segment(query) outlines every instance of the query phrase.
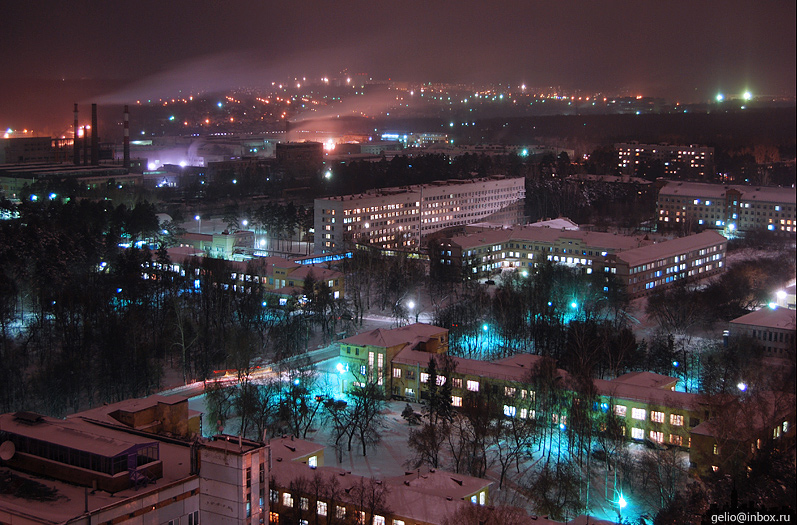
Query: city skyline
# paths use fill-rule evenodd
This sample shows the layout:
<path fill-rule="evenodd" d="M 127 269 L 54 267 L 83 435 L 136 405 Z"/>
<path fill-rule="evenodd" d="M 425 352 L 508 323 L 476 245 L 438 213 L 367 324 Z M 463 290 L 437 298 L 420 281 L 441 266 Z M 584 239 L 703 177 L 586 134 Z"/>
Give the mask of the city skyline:
<path fill-rule="evenodd" d="M 560 86 L 571 90 L 639 94 L 688 103 L 708 100 L 720 93 L 793 98 L 795 93 L 795 5 L 775 0 L 763 3 L 727 2 L 647 4 L 571 2 L 564 6 L 503 2 L 488 5 L 474 2 L 429 5 L 411 1 L 388 6 L 354 3 L 330 6 L 311 2 L 300 6 L 241 1 L 221 7 L 180 1 L 168 3 L 51 3 L 45 8 L 23 4 L 5 7 L 5 85 L 0 90 L 0 114 L 14 126 L 37 125 L 58 106 L 97 99 L 118 103 L 134 102 L 136 97 L 176 96 L 179 91 L 222 91 L 297 76 L 315 77 L 336 75 L 343 70 L 396 81 Z M 30 115 L 31 125 L 21 120 L 20 115 Z"/>

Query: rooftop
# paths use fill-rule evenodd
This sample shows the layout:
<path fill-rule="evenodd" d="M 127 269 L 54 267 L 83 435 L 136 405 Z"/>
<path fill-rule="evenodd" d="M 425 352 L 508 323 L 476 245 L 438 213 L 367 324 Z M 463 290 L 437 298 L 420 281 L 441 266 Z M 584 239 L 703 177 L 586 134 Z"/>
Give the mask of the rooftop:
<path fill-rule="evenodd" d="M 765 307 L 758 310 L 754 311 L 732 320 L 730 323 L 738 325 L 749 325 L 784 330 L 796 330 L 797 311 L 781 307 L 773 308 Z"/>
<path fill-rule="evenodd" d="M 524 381 L 537 364 L 545 360 L 545 357 L 529 354 L 521 354 L 493 362 L 456 357 L 452 358 L 456 364 L 456 373 L 501 380 L 516 381 Z M 394 357 L 393 362 L 401 364 L 424 367 L 428 365 L 431 354 L 409 348 L 404 348 Z M 557 370 L 564 379 L 567 375 L 563 370 Z"/>
<path fill-rule="evenodd" d="M 717 232 L 709 230 L 704 232 L 674 239 L 638 248 L 628 250 L 618 254 L 618 259 L 625 261 L 631 267 L 644 262 L 649 262 L 652 258 L 661 259 L 687 253 L 691 251 L 701 249 L 710 244 L 717 244 L 727 242 L 726 238 Z"/>
<path fill-rule="evenodd" d="M 608 251 L 617 251 L 630 250 L 649 243 L 643 236 L 628 236 L 609 233 L 575 230 L 566 225 L 561 228 L 543 227 L 530 225 L 509 229 L 485 230 L 474 234 L 452 237 L 452 242 L 460 246 L 462 250 L 487 245 L 501 244 L 512 241 L 541 242 L 552 242 L 572 240 L 580 242 L 587 246 Z M 562 221 L 571 222 L 563 218 Z"/>
<path fill-rule="evenodd" d="M 446 329 L 424 323 L 416 323 L 389 330 L 381 329 L 377 329 L 355 335 L 341 340 L 340 344 L 347 344 L 363 346 L 373 346 L 383 348 L 388 348 L 403 344 L 413 346 L 418 342 L 427 340 L 435 336 L 449 332 Z M 423 353 L 427 356 L 426 362 L 428 362 L 428 354 Z"/>
<path fill-rule="evenodd" d="M 797 198 L 793 189 L 786 189 L 779 187 L 731 185 L 690 182 L 668 182 L 660 191 L 660 195 L 706 198 L 724 199 L 728 190 L 732 189 L 741 193 L 743 199 L 752 201 L 793 204 L 797 203 Z"/>
<path fill-rule="evenodd" d="M 367 191 L 363 193 L 332 197 L 315 199 L 317 202 L 328 201 L 358 201 L 385 197 L 400 194 L 405 194 L 415 200 L 419 193 L 425 190 L 432 190 L 454 186 L 476 185 L 513 179 L 512 178 L 500 176 L 493 176 L 467 180 L 462 180 L 456 179 L 436 181 L 426 184 L 384 188 L 380 188 Z"/>

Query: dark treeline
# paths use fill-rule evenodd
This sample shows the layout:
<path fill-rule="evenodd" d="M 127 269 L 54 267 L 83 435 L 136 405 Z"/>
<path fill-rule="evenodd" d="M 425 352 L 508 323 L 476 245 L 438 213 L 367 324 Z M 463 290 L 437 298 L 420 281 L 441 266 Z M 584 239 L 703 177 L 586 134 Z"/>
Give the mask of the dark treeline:
<path fill-rule="evenodd" d="M 265 296 L 260 286 L 250 284 L 243 294 L 228 262 L 206 258 L 184 264 L 180 273 L 176 272 L 158 235 L 158 224 L 151 205 L 143 203 L 131 208 L 100 202 L 55 200 L 38 203 L 28 202 L 18 206 L 19 218 L 0 222 L 0 405 L 4 411 L 26 409 L 57 415 L 99 403 L 116 401 L 150 393 L 159 389 L 165 364 L 181 372 L 184 380 L 209 378 L 217 368 L 248 371 L 254 358 L 267 354 L 280 360 L 305 350 L 315 321 L 334 314 L 334 302 L 323 296 L 323 287 L 311 287 L 303 304 L 293 297 L 283 309 L 276 306 L 276 296 Z M 153 251 L 145 246 L 154 243 L 162 247 Z"/>
<path fill-rule="evenodd" d="M 621 287 L 611 275 L 583 274 L 568 267 L 547 263 L 531 274 L 512 273 L 502 276 L 493 295 L 486 293 L 483 285 L 472 283 L 452 291 L 451 299 L 435 312 L 434 323 L 450 329 L 450 346 L 452 354 L 472 358 L 495 359 L 526 352 L 555 358 L 564 369 L 601 377 L 614 377 L 628 370 L 642 367 L 647 356 L 630 329 L 627 313 L 628 301 Z"/>
<path fill-rule="evenodd" d="M 332 166 L 332 176 L 324 182 L 324 195 L 343 195 L 361 192 L 367 189 L 427 183 L 437 180 L 456 179 L 468 179 L 497 174 L 512 176 L 521 176 L 525 174 L 525 165 L 518 155 L 494 156 L 467 154 L 452 158 L 442 154 L 425 154 L 413 157 L 397 156 L 390 160 L 384 159 L 378 162 L 358 161 Z"/>

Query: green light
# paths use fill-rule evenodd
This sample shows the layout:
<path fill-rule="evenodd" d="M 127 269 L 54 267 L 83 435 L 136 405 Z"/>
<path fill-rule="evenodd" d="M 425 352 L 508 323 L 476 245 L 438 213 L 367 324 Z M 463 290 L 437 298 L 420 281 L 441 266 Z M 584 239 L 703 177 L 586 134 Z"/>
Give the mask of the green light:
<path fill-rule="evenodd" d="M 174 121 L 175 119 L 175 118 L 173 115 L 169 117 L 170 122 L 171 121 Z"/>
<path fill-rule="evenodd" d="M 750 91 L 745 91 L 743 95 L 744 100 L 746 100 L 748 101 L 752 99 L 752 95 Z"/>

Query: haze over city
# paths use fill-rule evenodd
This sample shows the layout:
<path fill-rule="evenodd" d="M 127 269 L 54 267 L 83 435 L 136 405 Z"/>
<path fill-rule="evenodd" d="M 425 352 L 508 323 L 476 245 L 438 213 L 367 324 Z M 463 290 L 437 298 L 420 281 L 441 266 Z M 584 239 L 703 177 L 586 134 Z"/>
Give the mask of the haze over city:
<path fill-rule="evenodd" d="M 6 4 L 0 12 L 0 389 L 0 524 L 251 525 L 668 525 L 797 519 L 797 394 L 797 154 L 795 1 L 426 1 L 52 1 Z"/>
<path fill-rule="evenodd" d="M 402 2 L 397 4 L 305 2 L 301 3 L 239 1 L 222 4 L 182 1 L 170 2 L 45 2 L 45 6 L 24 2 L 6 5 L 0 26 L 4 39 L 3 84 L 0 88 L 0 125 L 12 128 L 43 128 L 55 120 L 69 122 L 69 116 L 55 116 L 72 102 L 130 103 L 142 98 L 170 98 L 193 92 L 219 92 L 242 87 L 257 87 L 289 78 L 333 76 L 344 70 L 367 73 L 372 78 L 397 81 L 524 85 L 535 88 L 559 87 L 574 92 L 654 96 L 684 103 L 708 101 L 720 93 L 793 98 L 795 93 L 795 3 L 778 0 L 759 2 L 540 2 Z"/>

